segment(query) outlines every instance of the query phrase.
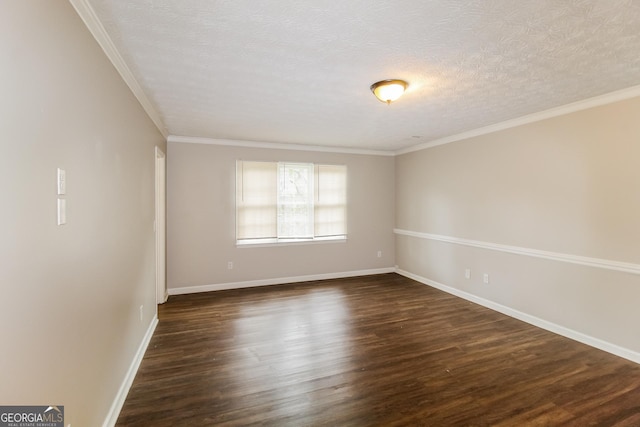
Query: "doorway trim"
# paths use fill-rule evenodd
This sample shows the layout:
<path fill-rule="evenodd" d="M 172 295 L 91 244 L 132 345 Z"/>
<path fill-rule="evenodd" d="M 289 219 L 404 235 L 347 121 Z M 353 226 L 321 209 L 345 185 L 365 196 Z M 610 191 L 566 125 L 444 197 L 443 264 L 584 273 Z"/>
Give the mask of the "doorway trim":
<path fill-rule="evenodd" d="M 166 155 L 157 145 L 155 148 L 155 214 L 154 229 L 155 233 L 156 279 L 156 300 L 157 304 L 161 304 L 167 301 L 168 295 L 166 281 Z"/>

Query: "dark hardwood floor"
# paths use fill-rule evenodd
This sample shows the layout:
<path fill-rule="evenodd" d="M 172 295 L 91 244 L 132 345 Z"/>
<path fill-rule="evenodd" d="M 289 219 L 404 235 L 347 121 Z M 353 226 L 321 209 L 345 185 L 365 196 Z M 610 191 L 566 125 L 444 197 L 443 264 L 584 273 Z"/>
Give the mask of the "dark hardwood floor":
<path fill-rule="evenodd" d="M 120 415 L 117 426 L 448 426 L 452 425 L 473 426 L 640 426 L 640 365 L 537 328 L 395 274 L 382 275 L 210 293 L 173 296 L 159 310 L 160 321 Z"/>

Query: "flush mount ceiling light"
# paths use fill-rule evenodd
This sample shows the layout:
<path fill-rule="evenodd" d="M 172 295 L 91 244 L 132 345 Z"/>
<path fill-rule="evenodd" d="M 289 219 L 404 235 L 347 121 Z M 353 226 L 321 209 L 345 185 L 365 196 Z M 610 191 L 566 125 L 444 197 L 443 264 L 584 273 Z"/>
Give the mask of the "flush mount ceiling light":
<path fill-rule="evenodd" d="M 409 84 L 403 80 L 393 79 L 376 82 L 370 86 L 371 90 L 378 99 L 382 102 L 389 104 L 399 98 L 403 94 Z"/>

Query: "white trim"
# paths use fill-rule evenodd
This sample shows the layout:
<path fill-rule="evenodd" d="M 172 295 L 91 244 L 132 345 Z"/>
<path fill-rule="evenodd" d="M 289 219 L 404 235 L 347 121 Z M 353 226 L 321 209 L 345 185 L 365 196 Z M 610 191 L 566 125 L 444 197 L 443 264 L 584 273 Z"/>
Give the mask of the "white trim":
<path fill-rule="evenodd" d="M 400 229 L 394 229 L 394 234 L 450 243 L 455 244 L 521 255 L 580 265 L 597 268 L 640 275 L 640 264 L 624 262 L 553 252 L 534 249 L 493 243 L 454 237 L 434 234 L 411 231 Z"/>
<path fill-rule="evenodd" d="M 116 395 L 105 420 L 103 423 L 103 427 L 114 427 L 137 372 L 158 323 L 157 313 L 153 318 L 149 326 L 145 335 L 142 340 L 126 374 Z"/>
<path fill-rule="evenodd" d="M 396 273 L 464 299 L 538 327 L 574 340 L 637 363 L 640 363 L 640 353 L 576 331 L 505 306 L 452 287 L 440 283 L 409 272 L 397 268 Z"/>
<path fill-rule="evenodd" d="M 583 100 L 516 118 L 454 135 L 434 140 L 417 145 L 395 151 L 395 155 L 400 155 L 454 142 L 491 133 L 567 114 L 616 102 L 640 96 L 640 85 L 602 95 Z"/>
<path fill-rule="evenodd" d="M 396 154 L 392 151 L 372 150 L 322 146 L 281 143 L 274 143 L 254 141 L 246 141 L 223 139 L 169 135 L 166 142 L 203 144 L 242 147 L 305 151 L 324 152 L 348 154 L 372 155 L 385 156 L 393 156 Z"/>
<path fill-rule="evenodd" d="M 234 282 L 215 284 L 184 287 L 169 288 L 169 295 L 176 295 L 205 292 L 254 287 L 284 284 L 312 281 L 372 275 L 396 272 L 394 267 L 387 268 L 371 269 L 345 272 L 310 275 L 257 280 L 238 282 Z"/>
<path fill-rule="evenodd" d="M 156 303 L 159 304 L 166 302 L 166 234 L 166 154 L 156 145 L 154 163 L 155 167 L 154 176 L 154 209 L 155 213 L 154 226 L 155 250 L 155 275 Z"/>
<path fill-rule="evenodd" d="M 325 244 L 334 243 L 347 243 L 347 236 L 332 237 L 330 238 L 323 237 L 306 239 L 261 239 L 254 239 L 236 240 L 236 248 L 246 248 L 269 247 L 296 246 L 303 245 Z"/>
<path fill-rule="evenodd" d="M 168 134 L 160 115 L 148 98 L 124 60 L 116 48 L 108 34 L 99 20 L 94 10 L 87 0 L 69 0 L 72 5 L 98 43 L 130 89 L 138 100 L 149 117 L 154 123 L 162 135 L 166 138 Z"/>

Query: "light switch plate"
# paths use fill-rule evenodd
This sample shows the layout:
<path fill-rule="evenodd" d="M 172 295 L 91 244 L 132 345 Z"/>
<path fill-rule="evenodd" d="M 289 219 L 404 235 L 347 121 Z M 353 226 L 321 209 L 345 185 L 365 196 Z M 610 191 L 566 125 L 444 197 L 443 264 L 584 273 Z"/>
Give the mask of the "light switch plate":
<path fill-rule="evenodd" d="M 60 195 L 65 195 L 66 193 L 66 172 L 64 169 L 58 168 L 57 171 L 57 194 Z"/>
<path fill-rule="evenodd" d="M 57 201 L 57 223 L 58 225 L 62 225 L 66 224 L 66 201 L 67 200 L 58 198 Z"/>

